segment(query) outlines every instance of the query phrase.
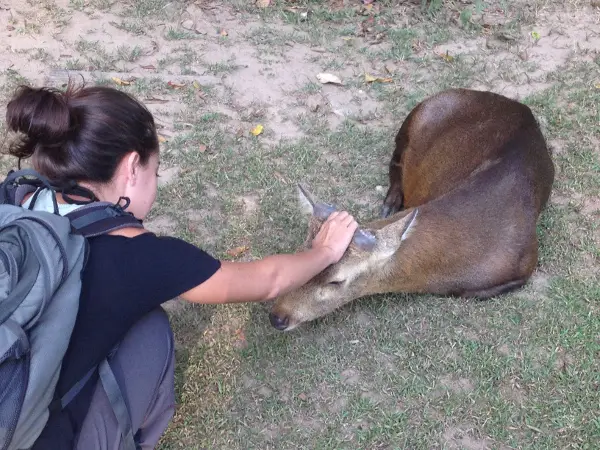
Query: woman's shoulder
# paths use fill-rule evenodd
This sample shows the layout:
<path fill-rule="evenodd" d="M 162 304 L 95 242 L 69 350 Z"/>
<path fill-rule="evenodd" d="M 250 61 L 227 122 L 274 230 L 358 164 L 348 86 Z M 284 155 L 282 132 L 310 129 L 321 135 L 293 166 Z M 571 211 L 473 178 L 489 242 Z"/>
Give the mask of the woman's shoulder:
<path fill-rule="evenodd" d="M 118 255 L 117 258 L 122 258 L 128 254 L 138 260 L 145 256 L 152 260 L 158 258 L 165 260 L 176 258 L 180 259 L 206 262 L 208 260 L 218 261 L 207 252 L 201 248 L 178 237 L 165 235 L 158 235 L 150 231 L 145 230 L 140 232 L 140 230 L 132 229 L 132 232 L 125 230 L 118 234 L 110 234 L 98 236 L 89 239 L 90 243 L 91 253 L 104 253 L 109 252 Z"/>
<path fill-rule="evenodd" d="M 145 232 L 132 237 L 117 235 L 103 235 L 90 239 L 90 250 L 87 269 L 89 276 L 96 280 L 115 279 L 119 277 L 126 277 L 128 286 L 135 285 L 137 290 L 145 296 L 163 301 L 170 299 L 200 284 L 213 275 L 221 266 L 221 262 L 202 249 L 182 239 L 171 236 L 160 236 L 150 232 Z"/>

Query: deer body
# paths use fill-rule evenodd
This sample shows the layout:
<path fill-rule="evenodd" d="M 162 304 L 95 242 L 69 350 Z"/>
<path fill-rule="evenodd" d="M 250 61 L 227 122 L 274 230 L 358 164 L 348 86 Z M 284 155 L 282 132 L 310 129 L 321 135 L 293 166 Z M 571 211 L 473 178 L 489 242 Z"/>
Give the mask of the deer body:
<path fill-rule="evenodd" d="M 544 138 L 530 109 L 521 103 L 493 93 L 461 89 L 443 91 L 423 101 L 410 112 L 396 136 L 396 147 L 389 166 L 390 185 L 382 209 L 383 218 L 361 226 L 362 239 L 355 239 L 340 262 L 331 266 L 301 288 L 277 299 L 270 315 L 272 324 L 279 329 L 291 329 L 303 322 L 322 316 L 354 299 L 372 294 L 392 292 L 417 293 L 487 298 L 518 288 L 527 282 L 538 262 L 537 220 L 549 197 L 554 179 L 554 167 Z M 308 198 L 311 208 L 308 244 L 329 210 Z"/>

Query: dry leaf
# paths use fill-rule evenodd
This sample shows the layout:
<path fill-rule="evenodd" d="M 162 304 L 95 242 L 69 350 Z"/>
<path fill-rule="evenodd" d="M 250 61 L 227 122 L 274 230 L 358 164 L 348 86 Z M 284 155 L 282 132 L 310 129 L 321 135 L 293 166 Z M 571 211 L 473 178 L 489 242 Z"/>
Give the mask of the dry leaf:
<path fill-rule="evenodd" d="M 307 398 L 306 394 L 302 393 L 301 392 L 298 396 L 299 399 L 306 402 Z"/>
<path fill-rule="evenodd" d="M 254 134 L 252 135 L 257 136 L 261 134 L 264 130 L 264 129 L 263 125 L 257 125 L 252 131 L 251 129 L 251 134 Z"/>
<path fill-rule="evenodd" d="M 120 86 L 126 86 L 131 84 L 131 82 L 129 81 L 123 80 L 117 77 L 112 77 L 112 79 L 115 83 L 116 84 Z"/>
<path fill-rule="evenodd" d="M 188 20 L 190 19 L 183 21 L 181 24 L 182 27 L 187 30 L 191 30 L 194 28 L 194 24 L 193 20 Z"/>
<path fill-rule="evenodd" d="M 367 83 L 376 82 L 381 82 L 388 83 L 393 81 L 392 78 L 386 78 L 374 76 L 368 73 L 365 73 L 365 80 Z"/>
<path fill-rule="evenodd" d="M 342 83 L 341 79 L 337 76 L 332 74 L 326 73 L 321 73 L 316 76 L 319 82 L 323 84 L 329 84 L 327 83 L 341 85 Z"/>
<path fill-rule="evenodd" d="M 223 36 L 228 36 L 228 32 L 224 29 L 223 28 L 220 32 L 220 35 Z"/>
<path fill-rule="evenodd" d="M 257 6 L 263 8 L 269 7 L 271 3 L 271 0 L 257 0 L 256 3 Z"/>
<path fill-rule="evenodd" d="M 600 89 L 600 81 L 599 83 L 597 83 L 593 86 L 597 89 Z"/>
<path fill-rule="evenodd" d="M 200 84 L 196 81 L 193 81 L 192 86 L 196 89 L 195 94 L 196 101 L 197 100 L 204 100 L 204 95 L 205 95 Z"/>
<path fill-rule="evenodd" d="M 249 250 L 249 246 L 240 246 L 226 251 L 227 255 L 231 256 L 232 257 L 237 257 L 241 255 Z"/>
<path fill-rule="evenodd" d="M 143 69 L 152 70 L 156 70 L 156 67 L 153 65 L 141 65 L 140 67 Z"/>
<path fill-rule="evenodd" d="M 160 135 L 158 135 L 158 141 L 161 143 L 163 143 L 167 141 L 168 140 L 164 137 Z"/>
<path fill-rule="evenodd" d="M 167 84 L 172 88 L 177 89 L 185 87 L 185 84 L 172 82 L 173 81 L 169 81 Z"/>
<path fill-rule="evenodd" d="M 524 50 L 519 52 L 518 51 L 518 56 L 521 60 L 526 61 L 530 58 L 529 57 L 528 54 L 526 50 Z"/>
<path fill-rule="evenodd" d="M 198 150 L 200 153 L 204 153 L 207 149 L 207 146 L 203 144 L 200 144 Z"/>

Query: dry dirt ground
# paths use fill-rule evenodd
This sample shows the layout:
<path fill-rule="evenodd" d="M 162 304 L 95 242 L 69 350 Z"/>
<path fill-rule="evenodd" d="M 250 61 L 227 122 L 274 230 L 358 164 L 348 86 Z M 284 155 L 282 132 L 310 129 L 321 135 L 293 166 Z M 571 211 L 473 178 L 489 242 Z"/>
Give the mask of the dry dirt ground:
<path fill-rule="evenodd" d="M 553 150 L 558 174 L 551 201 L 540 222 L 541 262 L 530 284 L 516 293 L 483 303 L 423 296 L 384 295 L 357 301 L 323 319 L 285 335 L 272 330 L 267 319 L 268 305 L 190 306 L 176 300 L 167 304 L 177 339 L 177 412 L 160 449 L 339 448 L 392 449 L 597 448 L 600 437 L 599 229 L 600 201 L 600 9 L 596 0 L 376 1 L 368 5 L 356 0 L 306 1 L 252 1 L 83 0 L 0 1 L 0 114 L 17 84 L 64 86 L 68 78 L 115 86 L 138 96 L 154 113 L 163 143 L 159 201 L 147 225 L 154 231 L 182 237 L 225 259 L 250 259 L 295 249 L 304 239 L 305 223 L 296 208 L 295 182 L 304 181 L 323 199 L 348 209 L 363 221 L 377 214 L 387 183 L 387 168 L 394 135 L 408 111 L 426 96 L 448 87 L 487 89 L 527 102 L 537 116 Z M 343 84 L 320 84 L 316 74 L 333 73 Z M 3 156 L 3 170 L 15 163 Z"/>

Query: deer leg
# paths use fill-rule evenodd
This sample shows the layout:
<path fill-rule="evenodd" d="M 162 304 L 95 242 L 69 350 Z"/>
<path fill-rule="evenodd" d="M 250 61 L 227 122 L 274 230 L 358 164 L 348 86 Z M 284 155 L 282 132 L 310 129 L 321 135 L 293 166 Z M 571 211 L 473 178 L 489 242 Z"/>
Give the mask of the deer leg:
<path fill-rule="evenodd" d="M 525 285 L 530 278 L 537 264 L 538 258 L 538 243 L 535 229 L 533 229 L 528 243 L 524 249 L 518 263 L 518 272 L 513 276 L 517 277 L 511 281 L 499 284 L 495 286 L 478 290 L 467 291 L 460 295 L 463 297 L 475 297 L 481 299 L 485 299 L 497 296 L 517 289 Z"/>
<path fill-rule="evenodd" d="M 466 297 L 477 298 L 483 300 L 498 296 L 515 290 L 525 285 L 528 279 L 529 278 L 524 278 L 515 280 L 502 284 L 493 287 L 480 290 L 466 291 L 461 294 L 461 297 Z"/>
<path fill-rule="evenodd" d="M 403 153 L 408 144 L 408 137 L 404 125 L 400 130 L 396 138 L 396 147 L 389 165 L 389 179 L 390 185 L 382 206 L 381 213 L 381 217 L 385 218 L 403 209 L 404 203 L 403 180 Z"/>

